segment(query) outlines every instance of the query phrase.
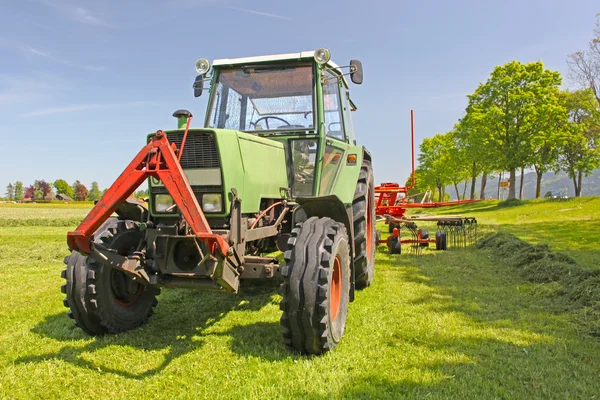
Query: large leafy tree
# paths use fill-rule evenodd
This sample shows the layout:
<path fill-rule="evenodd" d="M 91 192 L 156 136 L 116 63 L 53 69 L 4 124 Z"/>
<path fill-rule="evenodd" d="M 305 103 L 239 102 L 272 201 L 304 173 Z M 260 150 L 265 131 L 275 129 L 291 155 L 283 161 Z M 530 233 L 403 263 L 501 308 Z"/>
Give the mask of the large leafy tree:
<path fill-rule="evenodd" d="M 594 36 L 588 45 L 586 50 L 577 52 L 570 55 L 567 61 L 570 69 L 570 77 L 582 88 L 589 89 L 593 95 L 598 106 L 600 107 L 600 12 L 597 16 L 596 27 L 594 31 Z"/>
<path fill-rule="evenodd" d="M 477 176 L 481 175 L 481 189 L 480 198 L 484 198 L 488 174 L 494 169 L 497 158 L 492 152 L 496 150 L 494 146 L 489 146 L 491 135 L 486 126 L 473 124 L 468 114 L 455 125 L 456 145 L 461 151 L 465 167 L 470 169 L 471 184 L 469 196 L 471 200 L 475 199 L 475 188 Z"/>
<path fill-rule="evenodd" d="M 586 89 L 572 92 L 566 91 L 561 94 L 565 105 L 568 111 L 569 122 L 563 130 L 559 146 L 559 168 L 565 171 L 573 181 L 576 196 L 582 196 L 582 176 L 587 176 L 600 165 L 600 114 L 594 93 L 591 89 Z"/>
<path fill-rule="evenodd" d="M 530 117 L 531 118 L 530 125 L 531 130 L 529 143 L 531 150 L 530 156 L 527 160 L 528 164 L 532 166 L 536 173 L 536 191 L 535 197 L 539 198 L 541 194 L 541 186 L 543 174 L 548 171 L 553 169 L 557 169 L 559 152 L 559 147 L 563 130 L 567 123 L 568 116 L 566 108 L 560 94 L 559 90 L 553 90 L 546 93 L 547 97 L 535 108 L 531 110 Z M 521 180 L 523 177 L 523 172 L 522 170 Z"/>
<path fill-rule="evenodd" d="M 426 187 L 438 189 L 439 201 L 443 201 L 445 194 L 445 186 L 452 182 L 449 178 L 449 166 L 445 161 L 448 143 L 447 135 L 441 134 L 437 134 L 433 137 L 424 139 L 420 146 L 420 153 L 418 158 L 420 166 L 419 171 L 422 172 L 416 176 Z"/>
<path fill-rule="evenodd" d="M 467 108 L 467 114 L 473 129 L 479 129 L 490 134 L 487 145 L 496 158 L 499 169 L 509 170 L 509 190 L 508 199 L 515 199 L 516 170 L 532 164 L 531 156 L 532 150 L 530 143 L 535 132 L 539 129 L 540 123 L 539 118 L 544 117 L 537 110 L 547 102 L 549 98 L 556 97 L 561 83 L 561 78 L 558 72 L 546 70 L 542 62 L 537 62 L 525 64 L 515 61 L 495 68 L 487 82 L 479 85 L 473 94 L 469 96 L 469 104 Z"/>

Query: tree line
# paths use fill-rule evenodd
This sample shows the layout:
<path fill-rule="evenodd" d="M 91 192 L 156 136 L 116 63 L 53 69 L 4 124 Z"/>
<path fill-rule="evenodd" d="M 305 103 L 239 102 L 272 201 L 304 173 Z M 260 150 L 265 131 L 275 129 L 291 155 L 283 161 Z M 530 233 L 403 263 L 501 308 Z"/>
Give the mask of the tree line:
<path fill-rule="evenodd" d="M 479 198 L 483 198 L 489 175 L 508 173 L 508 199 L 517 198 L 517 172 L 520 172 L 519 198 L 522 197 L 524 170 L 533 169 L 537 175 L 536 186 L 536 198 L 540 198 L 542 175 L 549 171 L 564 171 L 572 179 L 576 197 L 582 194 L 582 178 L 592 173 L 600 164 L 600 17 L 599 13 L 594 36 L 586 50 L 571 54 L 568 59 L 571 80 L 577 85 L 573 90 L 561 90 L 562 78 L 559 72 L 546 69 L 542 62 L 523 63 L 515 61 L 495 67 L 487 81 L 478 85 L 474 93 L 468 95 L 468 104 L 464 114 L 449 132 L 424 139 L 420 147 L 419 166 L 416 172 L 419 190 L 431 189 L 436 191 L 440 200 L 446 198 L 445 187 L 451 185 L 455 188 L 457 198 L 467 198 L 466 187 L 470 180 L 469 198 L 476 199 L 475 186 L 476 180 L 480 177 L 481 183 Z M 465 182 L 462 197 L 459 191 L 460 182 Z"/>
<path fill-rule="evenodd" d="M 7 200 L 20 202 L 27 200 L 31 201 L 48 200 L 54 200 L 58 194 L 62 194 L 76 201 L 98 201 L 106 190 L 101 191 L 97 182 L 93 180 L 89 189 L 77 179 L 72 185 L 63 179 L 59 179 L 51 183 L 47 182 L 43 180 L 35 180 L 34 183 L 28 186 L 24 186 L 23 182 L 19 181 L 7 184 L 5 196 Z"/>
<path fill-rule="evenodd" d="M 22 181 L 17 181 L 14 183 L 9 183 L 6 188 L 5 196 L 5 200 L 18 202 L 27 201 L 55 200 L 59 194 L 63 194 L 76 201 L 97 201 L 105 194 L 108 189 L 100 190 L 98 182 L 92 181 L 89 189 L 77 179 L 72 185 L 62 178 L 50 183 L 43 180 L 35 180 L 33 184 L 25 187 Z M 137 190 L 133 197 L 138 199 L 147 198 L 149 194 L 148 190 Z"/>

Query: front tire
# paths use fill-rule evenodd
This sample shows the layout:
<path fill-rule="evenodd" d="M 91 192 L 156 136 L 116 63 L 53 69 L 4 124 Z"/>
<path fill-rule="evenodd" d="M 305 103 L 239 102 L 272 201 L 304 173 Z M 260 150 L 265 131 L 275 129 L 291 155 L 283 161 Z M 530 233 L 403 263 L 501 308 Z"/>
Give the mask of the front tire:
<path fill-rule="evenodd" d="M 65 257 L 66 268 L 62 273 L 62 277 L 67 281 L 61 288 L 66 297 L 62 303 L 70 309 L 68 314 L 83 331 L 91 335 L 102 335 L 106 333 L 119 333 L 136 328 L 144 324 L 153 313 L 153 308 L 157 303 L 156 296 L 160 293 L 156 287 L 141 285 L 122 272 L 105 266 L 88 257 L 84 256 L 77 252 L 73 252 L 70 256 Z M 122 255 L 130 254 L 135 251 L 144 237 L 143 233 L 139 231 L 139 223 L 131 221 L 124 221 L 114 218 L 110 218 L 94 233 L 94 241 L 116 251 Z"/>
<path fill-rule="evenodd" d="M 311 217 L 303 223 L 296 224 L 288 243 L 290 249 L 284 253 L 286 264 L 282 269 L 283 282 L 281 286 L 282 300 L 279 306 L 283 312 L 281 320 L 284 342 L 288 347 L 304 354 L 322 354 L 334 348 L 340 341 L 344 332 L 348 310 L 350 286 L 350 248 L 345 226 L 329 218 Z"/>

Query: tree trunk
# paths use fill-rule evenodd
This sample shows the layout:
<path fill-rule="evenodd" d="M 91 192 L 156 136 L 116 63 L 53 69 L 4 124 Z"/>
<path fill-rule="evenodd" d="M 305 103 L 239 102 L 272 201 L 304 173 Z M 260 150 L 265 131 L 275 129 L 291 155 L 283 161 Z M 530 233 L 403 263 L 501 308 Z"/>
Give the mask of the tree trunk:
<path fill-rule="evenodd" d="M 499 173 L 498 180 L 497 197 L 498 201 L 500 198 L 500 186 L 502 179 L 503 173 L 501 170 Z"/>
<path fill-rule="evenodd" d="M 582 197 L 582 180 L 583 174 L 581 170 L 579 170 L 578 173 L 578 193 L 575 195 L 578 197 Z"/>
<path fill-rule="evenodd" d="M 472 175 L 470 193 L 470 199 L 473 200 L 475 199 L 475 187 L 477 175 L 476 170 L 476 164 L 474 161 L 472 168 Z M 465 184 L 465 189 L 466 187 L 466 182 Z"/>
<path fill-rule="evenodd" d="M 516 168 L 512 168 L 510 169 L 509 182 L 509 189 L 508 196 L 507 200 L 512 200 L 516 198 L 515 181 L 516 183 Z"/>
<path fill-rule="evenodd" d="M 460 200 L 460 196 L 458 186 L 456 182 L 453 182 L 454 186 L 456 192 L 457 200 Z"/>
<path fill-rule="evenodd" d="M 442 185 L 439 185 L 438 188 L 439 195 L 438 200 L 440 202 L 442 201 L 442 197 L 443 193 L 442 190 Z"/>
<path fill-rule="evenodd" d="M 462 195 L 462 199 L 465 199 L 466 193 L 467 184 L 468 180 L 465 180 L 464 183 L 463 191 Z"/>
<path fill-rule="evenodd" d="M 536 199 L 540 198 L 541 192 L 541 186 L 543 171 L 536 168 L 536 192 L 535 197 Z"/>
<path fill-rule="evenodd" d="M 520 185 L 519 194 L 519 198 L 521 201 L 523 192 L 524 172 L 524 167 L 521 167 Z"/>
<path fill-rule="evenodd" d="M 485 199 L 485 192 L 487 180 L 487 174 L 485 171 L 482 175 L 481 182 L 480 195 L 480 199 Z"/>

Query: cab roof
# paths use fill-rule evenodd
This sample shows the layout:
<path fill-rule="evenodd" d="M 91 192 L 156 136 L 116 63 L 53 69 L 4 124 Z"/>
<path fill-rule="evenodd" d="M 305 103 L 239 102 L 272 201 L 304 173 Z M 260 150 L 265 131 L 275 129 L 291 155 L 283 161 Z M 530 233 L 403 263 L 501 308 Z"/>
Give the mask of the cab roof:
<path fill-rule="evenodd" d="M 304 51 L 297 53 L 291 53 L 271 55 L 261 56 L 226 59 L 218 59 L 213 61 L 213 66 L 230 66 L 254 63 L 265 63 L 274 61 L 289 60 L 304 60 L 313 59 L 314 57 L 315 50 L 310 51 Z M 331 60 L 326 64 L 329 68 L 341 71 L 339 66 Z M 347 89 L 349 87 L 348 83 L 342 74 L 341 78 Z"/>

